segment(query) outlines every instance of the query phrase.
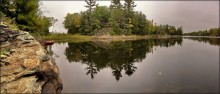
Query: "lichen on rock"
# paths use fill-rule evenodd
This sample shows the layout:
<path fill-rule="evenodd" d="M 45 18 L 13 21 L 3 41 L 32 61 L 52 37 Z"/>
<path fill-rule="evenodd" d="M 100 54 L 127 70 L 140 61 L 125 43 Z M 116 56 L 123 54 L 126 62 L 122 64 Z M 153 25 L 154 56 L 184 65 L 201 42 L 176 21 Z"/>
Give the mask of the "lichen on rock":
<path fill-rule="evenodd" d="M 0 42 L 1 46 L 0 63 L 0 85 L 1 93 L 60 93 L 62 89 L 62 82 L 59 76 L 59 70 L 54 61 L 47 53 L 46 51 L 37 40 L 34 39 L 28 32 L 22 31 L 15 31 L 8 28 L 4 26 L 0 26 Z"/>

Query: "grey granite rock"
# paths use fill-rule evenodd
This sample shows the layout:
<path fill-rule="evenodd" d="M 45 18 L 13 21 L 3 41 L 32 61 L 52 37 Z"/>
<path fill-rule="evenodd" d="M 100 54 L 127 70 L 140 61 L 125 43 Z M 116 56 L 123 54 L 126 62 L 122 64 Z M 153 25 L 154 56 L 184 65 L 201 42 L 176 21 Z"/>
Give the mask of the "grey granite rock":
<path fill-rule="evenodd" d="M 0 84 L 1 88 L 0 89 L 1 93 L 60 93 L 62 89 L 62 82 L 59 76 L 59 70 L 55 63 L 50 56 L 47 55 L 45 49 L 41 46 L 39 42 L 34 39 L 28 32 L 20 31 L 15 31 L 8 29 L 3 26 L 0 26 L 2 31 L 0 35 L 1 46 L 1 50 L 3 49 L 8 50 L 2 54 L 1 53 L 0 60 L 0 71 L 1 69 L 0 76 L 1 81 Z"/>

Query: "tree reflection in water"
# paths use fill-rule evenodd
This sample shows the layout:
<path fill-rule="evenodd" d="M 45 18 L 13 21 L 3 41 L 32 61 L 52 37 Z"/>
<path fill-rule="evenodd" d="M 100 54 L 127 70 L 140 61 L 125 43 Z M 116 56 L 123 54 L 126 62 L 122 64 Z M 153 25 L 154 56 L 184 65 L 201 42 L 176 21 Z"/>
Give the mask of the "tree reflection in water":
<path fill-rule="evenodd" d="M 220 38 L 213 38 L 199 37 L 185 37 L 183 38 L 187 39 L 200 42 L 209 43 L 211 45 L 219 46 L 220 44 Z"/>
<path fill-rule="evenodd" d="M 182 38 L 160 38 L 162 39 L 157 39 L 137 40 L 136 41 L 112 42 L 108 43 L 104 42 L 89 42 L 77 43 L 71 42 L 73 43 L 68 43 L 68 46 L 65 51 L 65 54 L 69 62 L 76 62 L 84 64 L 88 65 L 87 66 L 85 70 L 88 72 L 86 74 L 91 76 L 92 80 L 93 79 L 95 74 L 96 74 L 101 70 L 105 68 L 110 68 L 112 69 L 112 73 L 116 80 L 119 81 L 122 76 L 122 71 L 124 70 L 126 75 L 131 76 L 136 71 L 137 67 L 135 66 L 135 62 L 137 63 L 142 61 L 142 60 L 146 58 L 147 53 L 153 53 L 153 47 L 155 46 L 166 47 L 170 47 L 176 45 L 174 44 L 181 45 L 182 43 Z"/>

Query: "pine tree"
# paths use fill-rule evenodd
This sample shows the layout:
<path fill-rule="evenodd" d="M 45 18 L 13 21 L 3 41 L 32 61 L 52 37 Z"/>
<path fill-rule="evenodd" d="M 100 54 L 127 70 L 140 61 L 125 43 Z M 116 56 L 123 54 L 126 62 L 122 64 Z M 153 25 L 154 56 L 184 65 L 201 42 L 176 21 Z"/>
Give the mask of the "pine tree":
<path fill-rule="evenodd" d="M 0 11 L 4 13 L 4 15 L 5 13 L 7 17 L 9 17 L 14 18 L 15 12 L 15 5 L 14 0 L 0 0 Z"/>
<path fill-rule="evenodd" d="M 111 3 L 110 7 L 113 8 L 121 8 L 122 6 L 120 2 L 120 0 L 112 0 Z"/>
<path fill-rule="evenodd" d="M 88 4 L 84 7 L 87 7 L 88 8 L 88 12 L 89 16 L 88 18 L 89 22 L 88 20 L 89 24 L 89 25 L 91 28 L 92 18 L 91 16 L 92 8 L 97 5 L 95 0 L 86 0 L 84 1 Z"/>
<path fill-rule="evenodd" d="M 133 11 L 133 8 L 137 6 L 135 5 L 133 0 L 125 0 L 125 2 L 124 6 L 125 10 L 129 11 Z"/>
<path fill-rule="evenodd" d="M 84 1 L 88 4 L 84 7 L 87 7 L 89 10 L 89 12 L 90 14 L 92 9 L 95 5 L 96 7 L 96 1 L 94 0 L 86 0 Z"/>

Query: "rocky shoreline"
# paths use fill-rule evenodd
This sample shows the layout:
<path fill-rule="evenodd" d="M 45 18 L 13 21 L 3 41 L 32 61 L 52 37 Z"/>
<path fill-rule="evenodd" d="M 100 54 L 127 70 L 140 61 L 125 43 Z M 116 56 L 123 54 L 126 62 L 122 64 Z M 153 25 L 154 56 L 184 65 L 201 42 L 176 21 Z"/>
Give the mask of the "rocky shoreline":
<path fill-rule="evenodd" d="M 0 25 L 0 41 L 1 45 L 0 64 L 0 87 L 1 93 L 61 93 L 62 87 L 62 82 L 59 76 L 59 70 L 54 61 L 47 53 L 47 52 L 40 43 L 31 36 L 28 32 L 17 30 L 12 30 L 7 27 L 8 26 Z"/>

